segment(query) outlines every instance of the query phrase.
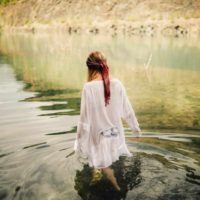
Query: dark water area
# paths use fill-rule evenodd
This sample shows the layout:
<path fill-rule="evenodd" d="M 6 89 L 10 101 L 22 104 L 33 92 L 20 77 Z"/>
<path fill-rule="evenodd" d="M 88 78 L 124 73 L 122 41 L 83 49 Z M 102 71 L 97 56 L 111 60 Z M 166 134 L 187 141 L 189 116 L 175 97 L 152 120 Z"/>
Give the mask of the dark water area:
<path fill-rule="evenodd" d="M 8 200 L 12 199 L 35 200 L 45 199 L 54 200 L 74 199 L 103 200 L 132 199 L 165 200 L 198 200 L 200 195 L 200 136 L 199 132 L 200 124 L 200 107 L 199 103 L 200 91 L 199 87 L 200 83 L 200 47 L 199 40 L 174 38 L 116 38 L 101 36 L 85 36 L 10 34 L 0 36 L 0 199 Z M 135 109 L 144 135 L 140 138 L 134 138 L 128 126 L 124 122 L 127 145 L 134 156 L 130 158 L 121 156 L 111 167 L 121 188 L 121 192 L 117 192 L 105 176 L 92 185 L 93 169 L 88 166 L 86 162 L 77 158 L 73 151 L 73 146 L 75 138 L 80 106 L 80 92 L 86 77 L 85 59 L 90 51 L 96 49 L 101 50 L 107 55 L 110 65 L 111 73 L 114 77 L 118 77 L 126 86 L 128 95 Z"/>

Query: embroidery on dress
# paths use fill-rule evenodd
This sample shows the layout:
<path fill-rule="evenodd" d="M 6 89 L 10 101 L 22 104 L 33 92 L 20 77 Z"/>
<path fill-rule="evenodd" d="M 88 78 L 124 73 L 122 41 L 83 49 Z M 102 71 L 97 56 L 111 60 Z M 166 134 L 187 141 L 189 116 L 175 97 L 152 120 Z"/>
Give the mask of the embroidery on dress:
<path fill-rule="evenodd" d="M 115 137 L 119 135 L 119 131 L 117 127 L 111 127 L 113 128 L 106 129 L 102 131 L 100 131 L 100 134 L 106 137 L 113 137 L 114 136 Z"/>

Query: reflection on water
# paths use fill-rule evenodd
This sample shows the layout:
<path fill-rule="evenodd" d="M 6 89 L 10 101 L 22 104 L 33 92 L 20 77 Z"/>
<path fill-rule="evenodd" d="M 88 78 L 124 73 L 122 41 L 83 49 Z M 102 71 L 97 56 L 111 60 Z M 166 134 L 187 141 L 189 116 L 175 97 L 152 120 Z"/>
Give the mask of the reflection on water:
<path fill-rule="evenodd" d="M 23 87 L 29 91 L 37 92 L 36 95 L 26 99 L 26 101 L 61 101 L 68 104 L 48 106 L 42 107 L 42 109 L 53 109 L 58 110 L 54 113 L 46 113 L 46 115 L 77 115 L 79 112 L 80 91 L 84 82 L 86 81 L 87 69 L 85 61 L 90 51 L 95 50 L 100 50 L 104 52 L 107 57 L 112 76 L 117 77 L 123 82 L 127 89 L 128 94 L 132 103 L 135 107 L 136 112 L 143 129 L 162 130 L 162 129 L 185 130 L 200 130 L 200 108 L 199 104 L 200 100 L 199 80 L 200 70 L 200 40 L 196 39 L 182 38 L 146 38 L 122 37 L 120 36 L 115 38 L 98 35 L 98 36 L 54 34 L 49 35 L 43 34 L 38 35 L 28 34 L 3 34 L 0 38 L 0 50 L 9 57 L 8 59 L 15 71 L 16 76 L 18 80 L 22 80 L 27 84 Z"/>
<path fill-rule="evenodd" d="M 126 199 L 126 198 L 128 191 L 132 190 L 140 184 L 142 180 L 142 178 L 140 174 L 141 172 L 141 162 L 139 156 L 135 156 L 137 157 L 129 158 L 127 161 L 125 157 L 122 157 L 112 165 L 112 169 L 113 169 L 121 190 L 120 192 L 116 190 L 108 179 L 104 174 L 101 179 L 97 181 L 93 185 L 92 178 L 92 170 L 88 165 L 84 165 L 82 170 L 76 172 L 75 183 L 75 188 L 80 196 L 84 199 L 111 200 Z"/>
<path fill-rule="evenodd" d="M 122 38 L 110 38 L 100 37 L 97 44 L 95 38 L 89 38 L 81 36 L 67 36 L 61 35 L 57 36 L 49 35 L 5 35 L 0 37 L 0 50 L 4 55 L 0 54 L 0 189 L 0 199 L 53 199 L 57 200 L 70 199 L 85 199 L 89 200 L 112 199 L 140 199 L 157 200 L 198 199 L 200 194 L 200 160 L 199 109 L 199 64 L 199 44 L 197 40 L 187 43 L 183 41 L 146 39 Z M 144 134 L 142 138 L 132 138 L 130 128 L 126 128 L 126 139 L 129 150 L 135 155 L 130 158 L 122 157 L 111 166 L 121 189 L 118 193 L 104 175 L 94 183 L 93 178 L 93 169 L 77 158 L 73 151 L 73 147 L 79 114 L 80 104 L 80 92 L 87 73 L 84 64 L 85 58 L 89 52 L 97 47 L 108 55 L 113 76 L 119 77 L 127 87 L 127 91 L 133 103 Z M 152 51 L 152 59 L 149 66 L 144 65 L 150 53 Z"/>

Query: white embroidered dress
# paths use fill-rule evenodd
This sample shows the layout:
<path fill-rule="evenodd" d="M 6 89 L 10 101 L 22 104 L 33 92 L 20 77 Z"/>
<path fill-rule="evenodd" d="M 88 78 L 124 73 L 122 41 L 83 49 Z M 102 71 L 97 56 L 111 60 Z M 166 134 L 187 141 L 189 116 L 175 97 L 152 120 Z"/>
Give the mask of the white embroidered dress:
<path fill-rule="evenodd" d="M 80 119 L 77 126 L 77 135 L 74 145 L 74 149 L 76 153 L 83 158 L 87 159 L 89 163 L 89 166 L 97 168 L 102 168 L 110 166 L 114 162 L 120 158 L 118 157 L 122 155 L 127 156 L 132 156 L 132 153 L 130 153 L 125 142 L 125 138 L 123 125 L 121 119 L 122 118 L 126 121 L 132 130 L 134 134 L 140 136 L 141 132 L 135 113 L 133 109 L 127 96 L 126 91 L 121 81 L 115 78 L 110 80 L 110 91 L 111 95 L 110 102 L 105 108 L 103 80 L 95 80 L 88 82 L 84 84 L 81 96 Z M 80 138 L 77 137 L 80 135 Z"/>

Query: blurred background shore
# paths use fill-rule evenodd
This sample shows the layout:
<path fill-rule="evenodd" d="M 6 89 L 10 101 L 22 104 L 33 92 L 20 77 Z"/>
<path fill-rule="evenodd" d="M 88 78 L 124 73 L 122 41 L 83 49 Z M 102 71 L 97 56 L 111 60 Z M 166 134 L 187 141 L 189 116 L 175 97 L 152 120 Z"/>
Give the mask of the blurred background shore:
<path fill-rule="evenodd" d="M 0 25 L 1 29 L 14 31 L 43 32 L 58 32 L 79 33 L 83 32 L 96 34 L 101 33 L 109 33 L 114 35 L 118 34 L 141 35 L 156 35 L 158 34 L 174 36 L 185 35 L 189 35 L 196 36 L 200 34 L 200 0 L 121 0 L 123 1 L 109 0 L 105 1 L 101 0 L 76 0 L 78 1 L 65 0 L 0 0 Z"/>

